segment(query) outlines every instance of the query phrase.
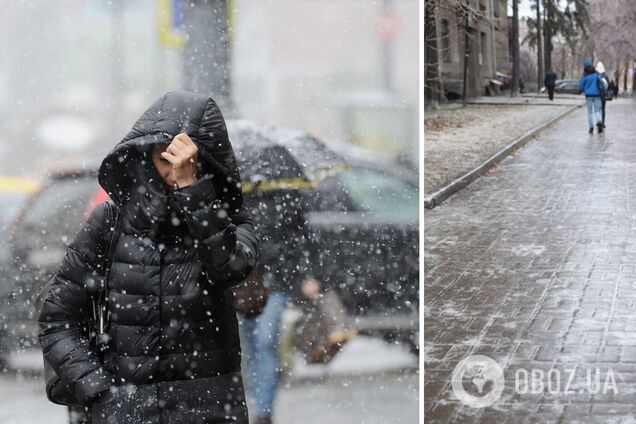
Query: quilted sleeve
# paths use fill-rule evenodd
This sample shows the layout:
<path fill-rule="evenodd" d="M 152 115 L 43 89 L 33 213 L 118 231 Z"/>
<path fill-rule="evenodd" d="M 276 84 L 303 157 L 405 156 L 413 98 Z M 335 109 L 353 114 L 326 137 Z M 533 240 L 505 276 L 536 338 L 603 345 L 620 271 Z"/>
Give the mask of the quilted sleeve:
<path fill-rule="evenodd" d="M 104 368 L 98 356 L 91 350 L 89 342 L 82 330 L 85 320 L 92 312 L 92 305 L 88 291 L 98 280 L 98 270 L 101 259 L 96 252 L 101 252 L 101 238 L 102 230 L 106 225 L 107 203 L 97 206 L 87 221 L 81 228 L 67 248 L 63 261 L 45 298 L 38 318 L 39 328 L 39 337 L 45 359 L 55 370 L 64 382 L 74 384 L 78 400 L 84 404 L 88 404 L 110 388 L 112 377 Z"/>
<path fill-rule="evenodd" d="M 228 288 L 237 285 L 249 275 L 256 265 L 258 250 L 258 240 L 255 234 L 253 223 L 244 207 L 235 215 L 229 215 L 224 207 L 220 199 L 216 199 L 214 188 L 211 178 L 205 177 L 186 187 L 175 190 L 175 197 L 185 217 L 187 225 L 192 236 L 198 240 L 198 248 L 200 257 L 209 279 L 215 287 Z"/>

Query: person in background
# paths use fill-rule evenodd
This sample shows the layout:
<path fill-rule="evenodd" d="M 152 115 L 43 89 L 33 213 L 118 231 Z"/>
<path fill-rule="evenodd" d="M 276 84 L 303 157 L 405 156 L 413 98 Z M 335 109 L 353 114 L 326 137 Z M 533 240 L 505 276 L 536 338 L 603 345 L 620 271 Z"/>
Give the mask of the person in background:
<path fill-rule="evenodd" d="M 552 102 L 554 98 L 554 93 L 557 77 L 556 73 L 552 72 L 554 71 L 551 71 L 547 72 L 545 77 L 544 84 L 548 92 L 549 98 Z"/>
<path fill-rule="evenodd" d="M 601 113 L 601 91 L 599 87 L 599 75 L 594 67 L 590 58 L 586 57 L 583 63 L 584 71 L 579 81 L 579 89 L 585 94 L 588 116 L 588 121 L 589 133 L 593 134 L 595 123 L 598 128 L 599 133 L 603 132 Z"/>
<path fill-rule="evenodd" d="M 616 80 L 610 80 L 610 84 L 609 88 L 611 92 L 613 97 L 618 97 L 618 84 Z"/>
<path fill-rule="evenodd" d="M 309 364 L 325 364 L 331 361 L 335 355 L 339 352 L 343 345 L 353 338 L 357 333 L 340 297 L 334 290 L 325 290 L 322 283 L 309 275 L 301 284 L 301 290 L 303 298 L 300 303 L 302 314 L 300 318 L 296 323 L 294 334 L 294 343 L 305 358 L 305 362 Z"/>
<path fill-rule="evenodd" d="M 606 103 L 608 96 L 609 98 L 608 92 L 611 88 L 610 82 L 608 77 L 603 63 L 599 61 L 596 67 L 600 79 L 599 84 L 602 84 L 601 90 L 601 114 L 602 118 L 601 121 L 603 130 L 605 127 L 606 107 Z"/>
<path fill-rule="evenodd" d="M 272 424 L 274 414 L 274 404 L 281 376 L 281 367 L 279 355 L 279 346 L 282 316 L 289 302 L 295 300 L 299 293 L 302 280 L 308 276 L 311 268 L 309 247 L 313 240 L 308 228 L 304 212 L 305 197 L 300 190 L 283 190 L 285 191 L 258 192 L 245 197 L 245 205 L 254 220 L 255 228 L 261 240 L 260 260 L 256 270 L 261 275 L 269 293 L 267 303 L 261 314 L 254 317 L 238 316 L 239 320 L 244 371 L 246 382 L 246 391 L 254 404 L 254 417 L 253 424 Z"/>

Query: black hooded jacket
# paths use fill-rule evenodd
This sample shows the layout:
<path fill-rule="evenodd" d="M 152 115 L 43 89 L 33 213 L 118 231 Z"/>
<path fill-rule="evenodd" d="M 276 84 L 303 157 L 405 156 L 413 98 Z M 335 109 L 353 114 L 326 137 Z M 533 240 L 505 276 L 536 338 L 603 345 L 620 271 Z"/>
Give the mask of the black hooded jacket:
<path fill-rule="evenodd" d="M 119 208 L 122 224 L 108 280 L 108 299 L 110 347 L 101 361 L 91 350 L 86 339 L 81 336 L 79 321 L 90 312 L 89 287 L 105 258 L 97 254 L 105 243 L 107 204 L 98 205 L 70 245 L 39 317 L 41 342 L 45 356 L 64 381 L 74 383 L 77 396 L 83 403 L 93 406 L 94 422 L 147 423 L 246 422 L 247 416 L 240 373 L 240 348 L 237 324 L 230 288 L 244 279 L 256 265 L 258 243 L 252 222 L 242 204 L 241 181 L 223 117 L 215 102 L 208 96 L 186 92 L 170 92 L 159 99 L 141 116 L 130 132 L 104 159 L 99 171 L 99 182 Z M 150 159 L 152 145 L 169 142 L 180 132 L 188 133 L 199 149 L 197 182 L 183 188 L 168 191 Z"/>

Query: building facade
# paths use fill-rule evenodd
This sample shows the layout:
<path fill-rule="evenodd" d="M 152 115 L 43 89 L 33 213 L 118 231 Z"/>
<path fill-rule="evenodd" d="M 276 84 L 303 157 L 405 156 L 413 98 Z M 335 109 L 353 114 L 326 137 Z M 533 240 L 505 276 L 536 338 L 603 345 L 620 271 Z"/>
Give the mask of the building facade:
<path fill-rule="evenodd" d="M 481 15 L 479 19 L 471 18 L 467 19 L 458 15 L 456 10 L 452 7 L 448 7 L 444 1 L 439 4 L 435 18 L 436 24 L 436 37 L 441 83 L 445 95 L 450 99 L 461 97 L 463 89 L 465 59 L 466 61 L 466 97 L 474 97 L 487 94 L 488 88 L 492 86 L 491 81 L 495 79 L 497 72 L 509 73 L 511 68 L 508 50 L 508 33 L 507 0 L 469 0 L 470 7 Z"/>

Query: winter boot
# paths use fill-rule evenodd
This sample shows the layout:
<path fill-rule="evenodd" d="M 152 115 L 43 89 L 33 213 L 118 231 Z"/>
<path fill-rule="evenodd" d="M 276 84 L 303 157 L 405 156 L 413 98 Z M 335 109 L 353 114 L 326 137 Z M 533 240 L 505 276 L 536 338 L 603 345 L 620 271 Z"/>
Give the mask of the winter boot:
<path fill-rule="evenodd" d="M 598 124 L 597 122 L 598 133 L 602 133 L 603 131 L 603 125 L 599 122 Z"/>
<path fill-rule="evenodd" d="M 593 134 L 594 130 L 593 127 L 590 127 L 589 130 L 589 134 Z"/>

